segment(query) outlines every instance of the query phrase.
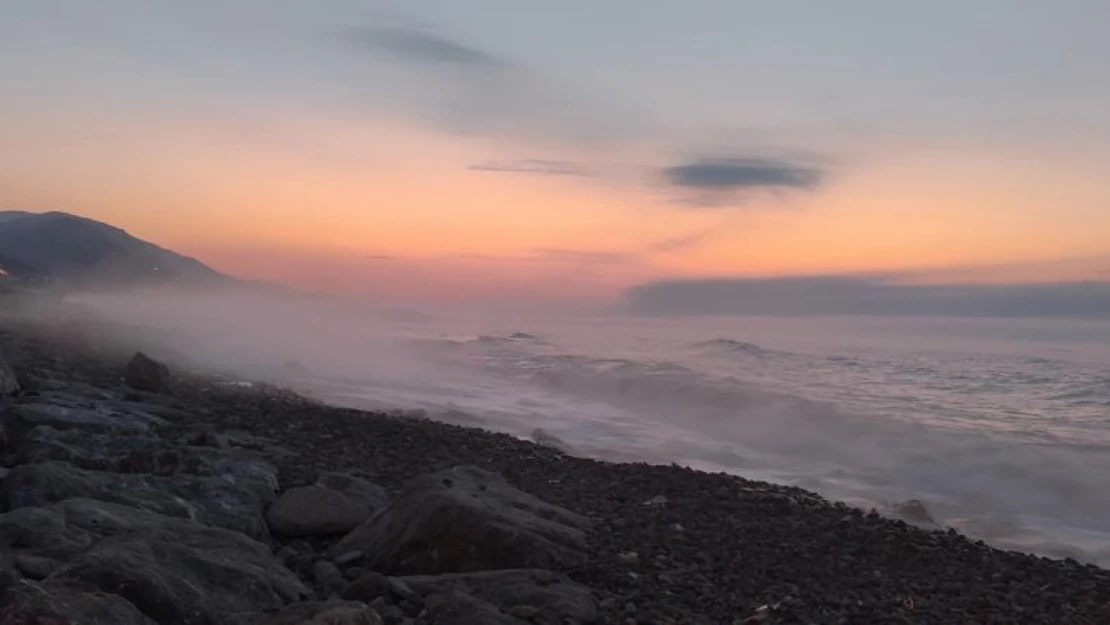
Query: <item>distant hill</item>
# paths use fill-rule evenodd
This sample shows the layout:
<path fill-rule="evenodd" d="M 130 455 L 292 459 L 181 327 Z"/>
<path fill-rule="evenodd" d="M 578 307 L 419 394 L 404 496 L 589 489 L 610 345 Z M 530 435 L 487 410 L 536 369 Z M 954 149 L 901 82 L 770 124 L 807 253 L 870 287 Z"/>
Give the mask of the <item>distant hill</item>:
<path fill-rule="evenodd" d="M 71 285 L 106 285 L 133 286 L 149 284 L 217 284 L 233 280 L 194 259 L 178 254 L 137 238 L 118 228 L 90 219 L 60 212 L 34 213 L 19 211 L 0 211 L 0 266 L 10 278 L 43 279 Z"/>

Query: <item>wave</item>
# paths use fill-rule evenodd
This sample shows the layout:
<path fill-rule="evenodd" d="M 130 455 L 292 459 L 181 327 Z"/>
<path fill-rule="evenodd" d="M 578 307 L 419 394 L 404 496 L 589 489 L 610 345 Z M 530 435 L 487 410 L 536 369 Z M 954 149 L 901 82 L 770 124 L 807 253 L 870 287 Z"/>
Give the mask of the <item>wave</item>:
<path fill-rule="evenodd" d="M 775 352 L 762 347 L 754 343 L 732 339 L 724 338 L 718 338 L 710 340 L 695 342 L 692 347 L 700 350 L 717 354 L 739 354 L 760 357 L 767 356 Z"/>

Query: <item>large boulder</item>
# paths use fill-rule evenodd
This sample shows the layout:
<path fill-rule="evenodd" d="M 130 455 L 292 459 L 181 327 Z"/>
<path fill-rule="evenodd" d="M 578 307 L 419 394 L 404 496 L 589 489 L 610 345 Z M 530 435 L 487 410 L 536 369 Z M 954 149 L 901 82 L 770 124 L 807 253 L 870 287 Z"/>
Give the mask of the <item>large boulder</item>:
<path fill-rule="evenodd" d="M 365 506 L 351 500 L 340 492 L 318 486 L 309 486 L 290 489 L 282 494 L 278 500 L 268 509 L 267 518 L 271 529 L 276 534 L 292 537 L 345 534 L 357 527 L 368 518 L 368 512 Z"/>
<path fill-rule="evenodd" d="M 430 597 L 427 601 L 427 622 L 431 625 L 521 625 L 521 621 L 501 612 L 496 606 L 459 591 L 453 591 Z"/>
<path fill-rule="evenodd" d="M 169 384 L 171 376 L 168 366 L 147 356 L 141 352 L 137 352 L 126 367 L 124 378 L 125 383 L 131 388 L 146 392 L 162 394 L 173 394 Z"/>
<path fill-rule="evenodd" d="M 536 622 L 560 625 L 567 621 L 585 624 L 597 622 L 599 615 L 597 599 L 589 588 L 578 584 L 559 574 L 543 570 L 501 570 L 472 573 L 404 577 L 398 578 L 420 595 L 428 597 L 445 594 L 462 593 L 489 604 L 506 613 L 516 610 L 526 610 L 531 614 L 530 618 Z"/>
<path fill-rule="evenodd" d="M 181 474 L 169 476 L 145 474 L 125 474 L 82 470 L 61 461 L 17 466 L 0 485 L 0 509 L 7 510 L 31 506 L 40 506 L 80 497 L 116 503 L 241 532 L 258 540 L 269 541 L 269 533 L 263 514 L 269 502 L 265 486 L 250 480 L 238 480 L 228 477 L 204 477 Z"/>
<path fill-rule="evenodd" d="M 67 561 L 52 572 L 47 582 L 77 583 L 120 595 L 157 622 L 191 625 L 215 625 L 240 622 L 240 616 L 275 610 L 310 593 L 271 553 L 269 547 L 240 533 L 212 527 L 125 506 L 87 499 L 72 499 L 43 508 L 21 508 L 0 516 L 0 551 L 16 550 L 20 554 L 31 554 Z"/>
<path fill-rule="evenodd" d="M 386 507 L 389 502 L 388 494 L 384 488 L 367 480 L 355 476 L 349 473 L 335 472 L 326 472 L 319 475 L 316 485 L 340 492 L 348 498 L 364 507 L 366 511 L 366 518 L 372 516 Z"/>
<path fill-rule="evenodd" d="M 161 421 L 155 417 L 137 413 L 115 411 L 105 408 L 91 408 L 56 403 L 36 402 L 12 406 L 0 412 L 0 449 L 15 450 L 22 444 L 24 438 L 38 426 L 46 425 L 60 430 L 74 430 L 108 434 L 147 434 Z"/>
<path fill-rule="evenodd" d="M 316 601 L 295 603 L 278 612 L 264 615 L 257 621 L 257 625 L 383 625 L 379 615 L 364 603 L 338 600 Z"/>
<path fill-rule="evenodd" d="M 0 602 L 0 623 L 7 625 L 157 625 L 155 621 L 145 615 L 131 603 L 120 596 L 61 582 L 51 581 L 41 584 L 24 580 L 9 589 Z"/>
<path fill-rule="evenodd" d="M 39 426 L 25 436 L 15 455 L 16 464 L 29 464 L 56 461 L 67 462 L 83 469 L 124 473 L 149 473 L 160 475 L 186 474 L 256 481 L 267 485 L 268 490 L 276 491 L 278 487 L 277 469 L 259 454 L 243 450 L 223 450 L 205 446 L 186 446 L 173 444 L 157 436 L 143 435 L 114 435 L 72 430 L 59 430 L 49 426 Z"/>
<path fill-rule="evenodd" d="M 414 481 L 387 508 L 342 539 L 330 552 L 334 557 L 356 550 L 364 553 L 372 569 L 388 573 L 428 574 L 516 568 L 560 569 L 581 565 L 586 561 L 585 542 L 586 519 L 567 510 L 546 503 L 511 486 L 499 475 L 469 465 L 421 477 Z"/>

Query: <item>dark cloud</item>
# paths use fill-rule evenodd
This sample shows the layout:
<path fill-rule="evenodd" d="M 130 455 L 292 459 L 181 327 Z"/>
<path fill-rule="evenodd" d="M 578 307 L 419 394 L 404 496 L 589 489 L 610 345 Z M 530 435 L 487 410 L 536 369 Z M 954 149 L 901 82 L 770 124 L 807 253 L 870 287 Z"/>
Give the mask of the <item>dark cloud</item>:
<path fill-rule="evenodd" d="M 818 187 L 824 176 L 823 170 L 779 160 L 748 158 L 732 158 L 728 159 L 702 159 L 665 168 L 662 172 L 670 184 L 682 188 L 710 192 L 727 192 L 758 189 L 779 189 L 812 190 Z"/>
<path fill-rule="evenodd" d="M 445 37 L 411 29 L 390 28 L 388 29 L 364 29 L 352 32 L 349 38 L 352 42 L 374 51 L 386 53 L 403 60 L 413 62 L 450 65 L 478 69 L 503 69 L 510 65 L 507 60 L 496 55 Z"/>
<path fill-rule="evenodd" d="M 1037 316 L 1110 318 L 1110 281 L 1052 282 L 1028 284 L 906 284 L 889 277 L 817 276 L 756 279 L 675 280 L 645 284 L 628 290 L 625 299 L 630 312 L 642 314 L 803 315 L 839 314 L 998 317 L 1033 317 Z"/>
<path fill-rule="evenodd" d="M 509 161 L 491 161 L 471 165 L 469 169 L 478 171 L 527 174 L 535 175 L 588 177 L 592 175 L 589 169 L 582 164 L 573 161 L 540 159 L 524 159 Z"/>

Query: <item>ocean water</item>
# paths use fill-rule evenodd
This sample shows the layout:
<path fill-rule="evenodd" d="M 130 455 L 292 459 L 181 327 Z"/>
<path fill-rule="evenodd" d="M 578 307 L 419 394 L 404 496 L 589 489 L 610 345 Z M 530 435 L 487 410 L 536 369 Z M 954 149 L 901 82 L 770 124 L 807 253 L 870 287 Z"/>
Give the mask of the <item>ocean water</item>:
<path fill-rule="evenodd" d="M 1110 321 L 862 317 L 728 318 L 531 317 L 504 313 L 419 317 L 348 314 L 323 318 L 308 310 L 287 311 L 261 322 L 236 325 L 237 307 L 204 306 L 188 313 L 180 302 L 144 319 L 176 320 L 185 354 L 229 369 L 270 376 L 330 402 L 367 408 L 424 411 L 431 417 L 530 437 L 537 428 L 562 440 L 580 456 L 671 463 L 805 487 L 832 498 L 928 526 L 951 527 L 1000 547 L 1110 565 Z M 279 364 L 292 358 L 304 368 L 282 369 Z M 137 310 L 98 302 L 105 311 Z"/>

